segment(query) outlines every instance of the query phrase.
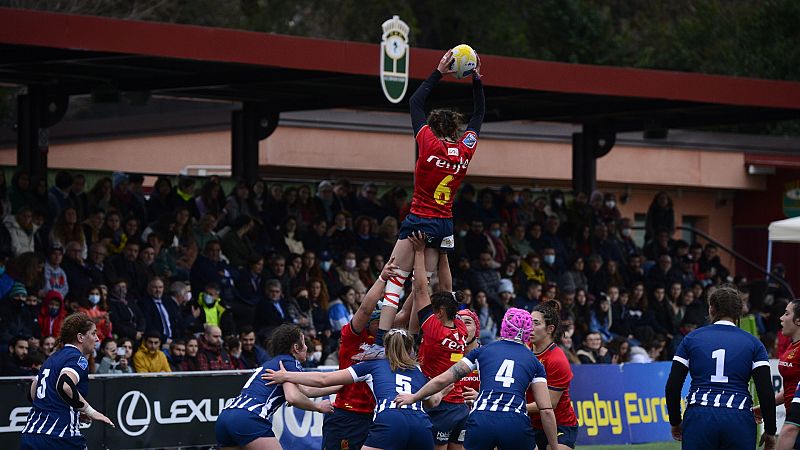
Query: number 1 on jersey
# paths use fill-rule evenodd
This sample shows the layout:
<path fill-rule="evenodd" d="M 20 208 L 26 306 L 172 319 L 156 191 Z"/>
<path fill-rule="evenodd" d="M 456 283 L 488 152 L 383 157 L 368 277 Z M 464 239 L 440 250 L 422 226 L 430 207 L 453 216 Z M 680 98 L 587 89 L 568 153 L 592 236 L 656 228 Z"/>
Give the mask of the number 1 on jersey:
<path fill-rule="evenodd" d="M 711 353 L 712 359 L 716 360 L 716 365 L 715 374 L 710 377 L 711 382 L 728 383 L 728 377 L 724 375 L 725 349 L 718 349 Z"/>
<path fill-rule="evenodd" d="M 515 381 L 513 377 L 514 360 L 505 359 L 501 365 L 495 377 L 495 381 L 502 383 L 503 387 L 509 388 Z"/>

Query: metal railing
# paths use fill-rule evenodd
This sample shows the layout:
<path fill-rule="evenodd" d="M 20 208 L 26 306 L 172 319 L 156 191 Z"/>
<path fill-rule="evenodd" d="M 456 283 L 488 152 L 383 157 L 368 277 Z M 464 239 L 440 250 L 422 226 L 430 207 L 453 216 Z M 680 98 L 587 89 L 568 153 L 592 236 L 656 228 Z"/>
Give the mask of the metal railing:
<path fill-rule="evenodd" d="M 701 237 L 708 242 L 713 244 L 726 252 L 738 260 L 743 262 L 755 269 L 764 275 L 766 280 L 773 280 L 783 286 L 790 293 L 791 298 L 795 298 L 794 292 L 788 282 L 781 277 L 769 273 L 765 267 L 760 265 L 742 254 L 715 239 L 706 233 L 690 226 L 678 225 L 676 229 L 684 230 Z"/>

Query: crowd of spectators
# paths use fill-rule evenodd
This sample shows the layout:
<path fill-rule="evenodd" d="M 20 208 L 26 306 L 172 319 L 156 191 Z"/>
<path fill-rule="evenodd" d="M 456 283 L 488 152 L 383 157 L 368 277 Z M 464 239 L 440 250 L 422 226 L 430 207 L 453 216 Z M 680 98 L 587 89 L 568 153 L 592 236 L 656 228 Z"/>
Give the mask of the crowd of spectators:
<path fill-rule="evenodd" d="M 399 223 L 408 212 L 409 192 L 398 186 L 380 190 L 372 182 L 354 186 L 348 180 L 322 181 L 318 185 L 234 182 L 218 178 L 159 177 L 146 195 L 143 175 L 118 173 L 98 179 L 88 191 L 84 175 L 60 170 L 49 188 L 45 180 L 18 171 L 8 184 L 0 171 L 0 344 L 3 375 L 31 375 L 54 350 L 63 318 L 71 312 L 84 312 L 94 320 L 101 340 L 91 368 L 99 373 L 115 373 L 254 368 L 268 358 L 264 343 L 275 326 L 294 322 L 305 331 L 310 351 L 307 365 L 336 364 L 339 331 L 354 313 L 367 289 L 373 284 L 396 241 Z M 665 191 L 657 194 L 648 209 L 643 247 L 633 241 L 632 220 L 621 216 L 615 193 L 597 192 L 566 197 L 561 190 L 480 189 L 464 184 L 454 204 L 455 249 L 450 258 L 455 289 L 464 291 L 464 308 L 472 308 L 480 318 L 481 342 L 495 340 L 501 319 L 507 308 L 516 306 L 530 311 L 544 299 L 560 300 L 564 326 L 561 344 L 575 363 L 643 362 L 668 359 L 682 335 L 706 323 L 708 290 L 731 279 L 714 246 L 676 240 L 672 200 Z M 762 294 L 748 304 L 754 332 L 774 336 L 781 299 Z M 738 276 L 735 282 L 747 293 L 747 281 Z"/>

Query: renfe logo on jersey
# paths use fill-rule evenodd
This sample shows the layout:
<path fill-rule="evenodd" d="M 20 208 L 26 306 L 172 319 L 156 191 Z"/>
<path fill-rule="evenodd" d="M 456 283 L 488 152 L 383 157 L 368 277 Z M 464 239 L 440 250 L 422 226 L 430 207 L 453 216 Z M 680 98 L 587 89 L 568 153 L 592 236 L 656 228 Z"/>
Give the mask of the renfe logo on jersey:
<path fill-rule="evenodd" d="M 466 146 L 471 149 L 474 148 L 477 142 L 477 138 L 475 134 L 473 133 L 468 133 L 461 142 Z"/>

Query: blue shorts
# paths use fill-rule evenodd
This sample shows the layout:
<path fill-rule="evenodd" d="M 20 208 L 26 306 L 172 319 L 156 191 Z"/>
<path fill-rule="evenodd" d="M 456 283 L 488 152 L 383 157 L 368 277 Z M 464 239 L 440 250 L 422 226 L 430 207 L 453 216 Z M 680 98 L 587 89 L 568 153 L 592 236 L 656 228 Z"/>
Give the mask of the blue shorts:
<path fill-rule="evenodd" d="M 574 449 L 577 437 L 578 430 L 578 426 L 566 426 L 558 425 L 557 427 L 558 443 Z M 538 449 L 543 449 L 547 448 L 548 442 L 547 437 L 544 430 L 534 429 L 536 444 Z"/>
<path fill-rule="evenodd" d="M 527 415 L 510 412 L 475 411 L 469 415 L 466 425 L 466 435 L 463 447 L 467 450 L 490 450 L 496 448 L 503 450 L 533 449 L 535 445 L 535 439 L 534 432 L 530 424 L 530 420 Z"/>
<path fill-rule="evenodd" d="M 21 433 L 20 450 L 60 450 L 67 449 L 86 450 L 87 446 L 84 437 L 73 437 L 67 438 L 42 434 L 26 433 Z"/>
<path fill-rule="evenodd" d="M 234 447 L 238 446 L 242 447 L 259 438 L 266 437 L 276 437 L 272 430 L 272 425 L 269 420 L 262 418 L 258 415 L 245 409 L 234 408 L 232 409 L 224 409 L 217 418 L 215 429 L 217 443 L 219 447 Z"/>
<path fill-rule="evenodd" d="M 339 450 L 343 449 L 358 450 L 363 446 L 367 438 L 371 426 L 373 422 L 373 413 L 360 413 L 344 410 L 339 408 L 335 408 L 333 413 L 324 416 L 322 431 L 323 433 L 323 450 Z"/>
<path fill-rule="evenodd" d="M 750 410 L 741 410 L 730 408 L 694 406 L 690 406 L 685 411 L 682 424 L 682 450 L 719 449 L 756 449 L 756 426 L 753 414 Z"/>
<path fill-rule="evenodd" d="M 441 402 L 437 407 L 427 411 L 433 426 L 433 433 L 434 439 L 437 445 L 443 445 L 449 442 L 460 443 L 464 443 L 465 427 L 466 421 L 469 414 L 469 408 L 464 404 Z"/>
<path fill-rule="evenodd" d="M 402 450 L 409 449 L 430 450 L 435 449 L 431 430 L 431 423 L 427 415 L 423 412 L 419 411 L 395 409 L 387 409 L 377 414 L 369 432 L 365 446 L 387 450 Z"/>
<path fill-rule="evenodd" d="M 399 240 L 405 239 L 415 231 L 423 231 L 427 237 L 426 247 L 449 251 L 454 250 L 454 238 L 453 233 L 454 227 L 452 218 L 428 218 L 420 217 L 414 214 L 408 214 L 402 223 L 399 232 Z"/>

